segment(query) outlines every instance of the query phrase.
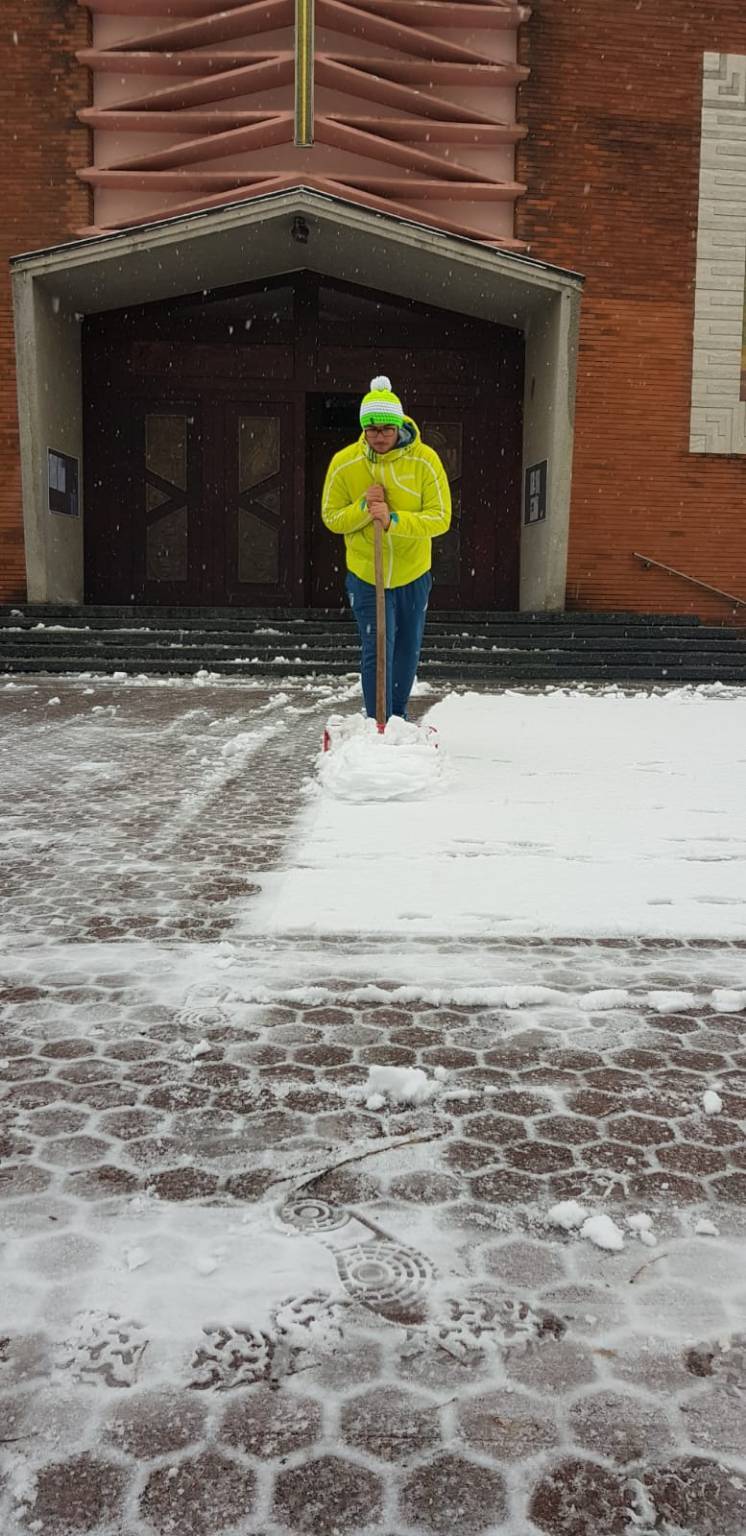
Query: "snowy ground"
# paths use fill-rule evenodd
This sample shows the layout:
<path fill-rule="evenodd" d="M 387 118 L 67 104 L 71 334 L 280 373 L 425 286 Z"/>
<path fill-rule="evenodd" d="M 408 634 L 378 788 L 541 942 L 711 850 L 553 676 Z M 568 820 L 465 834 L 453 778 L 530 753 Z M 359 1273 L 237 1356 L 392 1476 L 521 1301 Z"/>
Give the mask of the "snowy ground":
<path fill-rule="evenodd" d="M 0 1528 L 5 1536 L 167 1536 L 428 1536 L 457 1529 L 466 1536 L 742 1536 L 746 1525 L 746 1150 L 745 694 L 719 688 L 636 694 L 557 691 L 417 699 L 441 742 L 413 764 L 419 792 L 406 799 L 401 748 L 376 743 L 346 777 L 315 759 L 324 717 L 356 708 L 355 686 L 286 684 L 280 694 L 230 681 L 0 680 L 0 921 Z"/>

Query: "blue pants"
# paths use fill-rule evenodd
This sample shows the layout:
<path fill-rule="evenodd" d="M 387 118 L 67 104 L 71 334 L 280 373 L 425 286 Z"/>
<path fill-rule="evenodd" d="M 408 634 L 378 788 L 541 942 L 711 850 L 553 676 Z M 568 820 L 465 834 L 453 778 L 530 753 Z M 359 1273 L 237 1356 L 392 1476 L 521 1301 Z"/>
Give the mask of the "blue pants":
<path fill-rule="evenodd" d="M 415 581 L 385 591 L 386 615 L 386 648 L 387 718 L 393 715 L 404 717 L 418 665 L 432 580 L 431 572 L 427 572 Z M 346 587 L 361 640 L 361 677 L 366 714 L 373 720 L 376 716 L 376 587 L 347 572 Z"/>

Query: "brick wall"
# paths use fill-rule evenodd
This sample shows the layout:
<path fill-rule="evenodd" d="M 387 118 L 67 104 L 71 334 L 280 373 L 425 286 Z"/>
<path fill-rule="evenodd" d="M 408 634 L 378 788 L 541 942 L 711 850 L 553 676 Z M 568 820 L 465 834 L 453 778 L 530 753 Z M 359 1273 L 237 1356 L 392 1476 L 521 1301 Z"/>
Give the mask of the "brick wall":
<path fill-rule="evenodd" d="M 635 549 L 746 599 L 746 456 L 692 456 L 689 442 L 703 56 L 706 51 L 746 55 L 746 7 L 742 1 L 660 0 L 533 0 L 533 16 L 521 33 L 521 57 L 533 70 L 519 97 L 519 116 L 531 129 L 519 155 L 518 176 L 530 189 L 518 211 L 517 234 L 529 241 L 533 255 L 582 271 L 587 279 L 582 323 L 567 605 L 576 608 L 699 613 L 704 617 L 730 620 L 728 606 L 663 573 L 645 572 L 631 556 Z"/>
<path fill-rule="evenodd" d="M 689 436 L 703 54 L 707 52 L 746 54 L 746 8 L 742 0 L 720 0 L 705 7 L 695 0 L 535 0 L 533 16 L 521 32 L 521 55 L 533 74 L 521 91 L 519 114 L 532 130 L 519 155 L 518 175 L 531 189 L 518 211 L 517 235 L 530 241 L 533 255 L 582 271 L 587 276 L 579 376 L 568 604 L 579 608 L 686 611 L 728 619 L 726 606 L 663 574 L 642 571 L 631 555 L 634 548 L 746 598 L 746 457 L 690 455 Z M 25 589 L 8 259 L 14 253 L 63 241 L 92 218 L 88 192 L 75 180 L 75 170 L 91 161 L 86 131 L 77 124 L 74 111 L 88 102 L 89 78 L 73 54 L 88 41 L 89 14 L 73 0 L 5 0 L 0 45 L 0 117 L 6 128 L 0 183 L 3 215 L 0 236 L 0 601 L 22 599 Z"/>
<path fill-rule="evenodd" d="M 89 194 L 75 178 L 75 171 L 90 161 L 87 131 L 78 125 L 74 112 L 88 104 L 89 76 L 73 55 L 89 42 L 89 17 L 75 0 L 2 0 L 2 26 L 0 30 L 0 121 L 3 125 L 3 151 L 0 171 L 0 459 L 0 601 L 23 600 L 26 591 L 17 424 L 14 343 L 8 263 L 10 256 L 62 242 L 91 220 Z"/>

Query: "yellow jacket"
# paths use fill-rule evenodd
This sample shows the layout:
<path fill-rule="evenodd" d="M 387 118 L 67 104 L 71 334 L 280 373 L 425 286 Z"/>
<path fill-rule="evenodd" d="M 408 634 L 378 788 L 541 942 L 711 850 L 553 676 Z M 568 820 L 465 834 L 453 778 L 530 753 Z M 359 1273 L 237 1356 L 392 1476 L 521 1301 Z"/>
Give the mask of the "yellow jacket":
<path fill-rule="evenodd" d="M 375 584 L 373 526 L 364 495 L 373 482 L 382 484 L 392 521 L 384 534 L 384 581 L 387 588 L 398 587 L 417 579 L 431 568 L 431 539 L 448 531 L 451 519 L 451 498 L 447 477 L 437 453 L 422 442 L 417 424 L 405 416 L 404 431 L 410 433 L 410 441 L 380 456 L 367 445 L 364 432 L 358 441 L 334 455 L 328 468 L 322 498 L 322 519 L 328 530 L 345 536 L 347 566 L 352 573 L 370 584 Z"/>

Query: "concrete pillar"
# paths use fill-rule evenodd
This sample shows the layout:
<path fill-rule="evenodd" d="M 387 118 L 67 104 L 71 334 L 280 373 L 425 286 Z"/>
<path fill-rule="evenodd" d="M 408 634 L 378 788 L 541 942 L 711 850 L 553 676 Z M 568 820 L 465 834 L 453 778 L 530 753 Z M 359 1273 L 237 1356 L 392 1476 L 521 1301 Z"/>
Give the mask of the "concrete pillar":
<path fill-rule="evenodd" d="M 49 288 L 33 281 L 32 275 L 24 274 L 16 280 L 17 369 L 28 596 L 29 602 L 81 604 L 84 597 L 83 549 L 84 545 L 82 488 L 83 449 L 81 361 L 81 322 L 64 308 Z M 50 449 L 79 460 L 79 516 L 73 517 L 49 510 L 48 485 L 48 453 Z"/>
<path fill-rule="evenodd" d="M 530 314 L 526 329 L 522 516 L 520 574 L 520 607 L 522 611 L 564 610 L 569 528 L 580 295 L 574 290 L 555 294 L 550 301 Z M 546 518 L 541 522 L 526 523 L 526 470 L 545 461 L 547 466 Z"/>

